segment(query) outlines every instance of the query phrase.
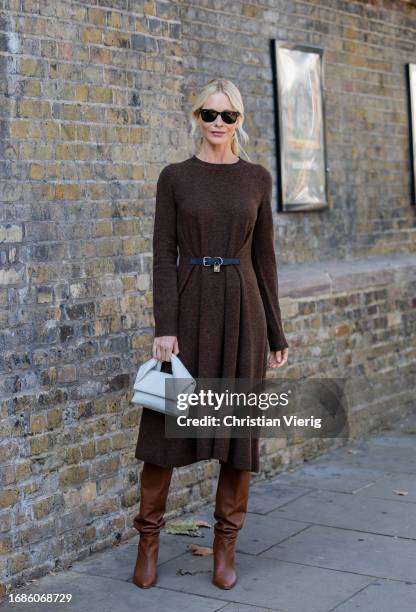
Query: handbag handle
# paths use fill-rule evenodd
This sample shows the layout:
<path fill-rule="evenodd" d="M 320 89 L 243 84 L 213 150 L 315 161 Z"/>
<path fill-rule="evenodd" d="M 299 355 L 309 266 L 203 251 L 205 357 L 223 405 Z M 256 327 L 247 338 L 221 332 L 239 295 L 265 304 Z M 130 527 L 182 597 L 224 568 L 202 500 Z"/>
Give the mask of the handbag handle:
<path fill-rule="evenodd" d="M 161 368 L 162 363 L 166 360 L 160 360 L 155 358 L 157 362 L 157 363 L 156 367 L 159 371 Z M 179 359 L 173 352 L 171 355 L 171 360 L 173 357 L 173 361 L 176 363 L 174 364 L 178 363 Z"/>
<path fill-rule="evenodd" d="M 173 377 L 186 378 L 190 377 L 190 374 L 178 356 L 171 352 L 171 361 L 172 373 Z M 158 360 L 155 367 L 159 372 L 161 369 L 162 361 Z"/>

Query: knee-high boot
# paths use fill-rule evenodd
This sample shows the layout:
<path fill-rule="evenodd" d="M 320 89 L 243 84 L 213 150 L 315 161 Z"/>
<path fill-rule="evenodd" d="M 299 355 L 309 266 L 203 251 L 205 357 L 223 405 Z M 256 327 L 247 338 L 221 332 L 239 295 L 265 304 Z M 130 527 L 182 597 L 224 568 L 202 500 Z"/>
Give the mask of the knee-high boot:
<path fill-rule="evenodd" d="M 134 519 L 133 524 L 140 534 L 140 538 L 138 546 L 138 555 L 134 570 L 133 583 L 142 588 L 148 588 L 154 585 L 157 579 L 157 564 L 159 548 L 160 531 L 165 525 L 164 515 L 173 469 L 145 462 L 143 466 L 141 477 L 141 496 L 139 513 Z"/>
<path fill-rule="evenodd" d="M 214 526 L 213 559 L 214 569 L 212 583 L 223 589 L 230 589 L 237 583 L 237 577 L 235 567 L 235 548 L 238 532 L 243 526 L 246 514 L 251 475 L 250 471 L 236 469 L 225 463 L 221 463 L 220 473 L 218 481 L 214 516 L 217 521 Z"/>

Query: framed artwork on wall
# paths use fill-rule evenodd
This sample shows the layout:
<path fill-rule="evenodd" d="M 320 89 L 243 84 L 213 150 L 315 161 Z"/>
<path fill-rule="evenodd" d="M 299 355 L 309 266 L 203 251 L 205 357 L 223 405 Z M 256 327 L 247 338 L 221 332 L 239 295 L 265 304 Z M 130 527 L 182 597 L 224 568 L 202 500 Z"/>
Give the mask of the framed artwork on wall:
<path fill-rule="evenodd" d="M 325 132 L 325 112 L 323 90 L 323 52 L 321 48 L 302 44 L 283 42 L 272 39 L 272 59 L 276 115 L 276 148 L 278 179 L 278 210 L 283 211 L 310 211 L 328 208 L 326 143 Z"/>
<path fill-rule="evenodd" d="M 409 108 L 410 144 L 409 151 L 410 149 L 410 161 L 412 180 L 412 204 L 416 206 L 416 64 L 409 63 L 407 67 L 408 97 Z"/>

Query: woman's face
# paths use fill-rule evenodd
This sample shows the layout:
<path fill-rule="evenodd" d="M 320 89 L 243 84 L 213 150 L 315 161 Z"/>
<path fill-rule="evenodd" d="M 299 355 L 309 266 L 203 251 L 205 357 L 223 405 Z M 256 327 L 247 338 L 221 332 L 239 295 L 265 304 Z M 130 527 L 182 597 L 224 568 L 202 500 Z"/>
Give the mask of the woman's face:
<path fill-rule="evenodd" d="M 234 124 L 228 124 L 223 121 L 221 115 L 218 115 L 214 121 L 210 123 L 204 122 L 199 113 L 197 119 L 201 129 L 201 136 L 214 146 L 219 145 L 226 148 L 231 147 L 231 142 L 234 134 L 239 124 L 241 118 L 239 116 Z M 221 92 L 217 92 L 208 97 L 201 108 L 208 109 L 212 109 L 218 111 L 231 110 L 235 111 L 237 110 L 231 103 L 227 95 Z"/>

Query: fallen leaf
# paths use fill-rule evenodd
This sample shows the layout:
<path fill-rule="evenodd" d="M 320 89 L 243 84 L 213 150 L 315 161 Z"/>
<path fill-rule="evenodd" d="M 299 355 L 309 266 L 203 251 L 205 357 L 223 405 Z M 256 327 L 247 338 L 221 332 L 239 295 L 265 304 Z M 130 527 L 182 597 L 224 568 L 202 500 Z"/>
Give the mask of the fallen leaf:
<path fill-rule="evenodd" d="M 206 521 L 205 521 L 201 519 L 196 519 L 196 523 L 198 526 L 203 527 L 212 528 L 212 525 Z"/>
<path fill-rule="evenodd" d="M 188 548 L 194 555 L 205 556 L 212 555 L 213 551 L 212 547 L 204 547 L 199 545 L 193 544 L 188 544 Z"/>
<path fill-rule="evenodd" d="M 201 537 L 202 534 L 198 527 L 212 527 L 207 523 L 199 519 L 180 519 L 178 520 L 173 520 L 166 523 L 165 529 L 167 533 L 174 534 L 188 535 L 192 537 Z"/>

